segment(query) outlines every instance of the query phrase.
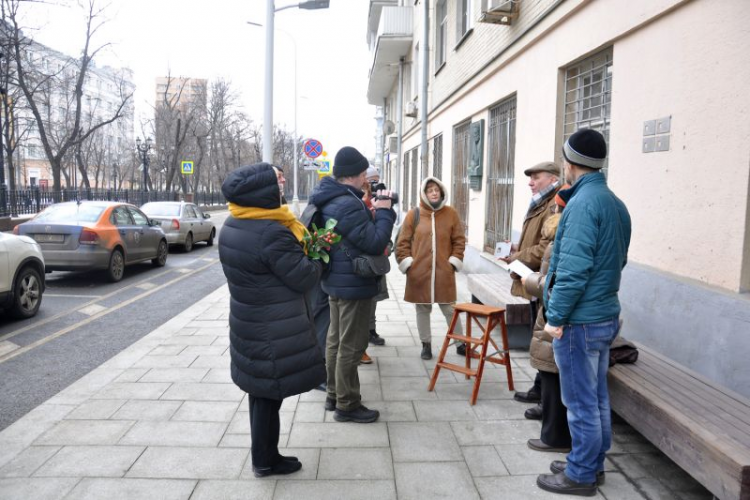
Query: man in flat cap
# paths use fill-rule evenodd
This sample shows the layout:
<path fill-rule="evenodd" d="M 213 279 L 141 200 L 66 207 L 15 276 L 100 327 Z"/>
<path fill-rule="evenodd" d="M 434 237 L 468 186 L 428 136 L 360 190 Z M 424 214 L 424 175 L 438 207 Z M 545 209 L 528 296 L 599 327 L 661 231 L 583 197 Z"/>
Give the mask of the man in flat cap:
<path fill-rule="evenodd" d="M 560 168 L 555 162 L 542 162 L 525 170 L 524 174 L 529 177 L 529 186 L 533 195 L 525 217 L 519 243 L 513 246 L 511 255 L 503 260 L 508 263 L 519 260 L 533 271 L 539 271 L 544 253 L 550 241 L 542 239 L 542 229 L 547 219 L 555 213 L 555 196 L 560 188 Z M 529 391 L 516 393 L 513 399 L 526 403 L 541 403 L 541 379 L 538 373 L 533 386 Z M 523 297 L 529 300 L 532 323 L 536 315 L 537 307 L 536 299 L 527 293 L 518 276 L 513 274 L 514 278 L 511 289 L 511 295 Z M 537 420 L 541 419 L 541 405 L 528 409 L 525 413 L 526 418 Z"/>

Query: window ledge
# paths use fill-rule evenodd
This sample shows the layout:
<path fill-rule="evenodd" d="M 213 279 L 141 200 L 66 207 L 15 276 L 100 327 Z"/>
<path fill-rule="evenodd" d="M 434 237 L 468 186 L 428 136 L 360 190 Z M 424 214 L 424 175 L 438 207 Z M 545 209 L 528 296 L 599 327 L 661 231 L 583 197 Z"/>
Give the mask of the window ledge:
<path fill-rule="evenodd" d="M 434 74 L 434 76 L 437 76 L 442 70 L 446 65 L 446 63 L 444 60 L 437 69 Z"/>
<path fill-rule="evenodd" d="M 457 51 L 469 37 L 473 32 L 473 28 L 471 28 L 467 30 L 467 31 L 459 40 L 456 44 L 453 51 Z"/>

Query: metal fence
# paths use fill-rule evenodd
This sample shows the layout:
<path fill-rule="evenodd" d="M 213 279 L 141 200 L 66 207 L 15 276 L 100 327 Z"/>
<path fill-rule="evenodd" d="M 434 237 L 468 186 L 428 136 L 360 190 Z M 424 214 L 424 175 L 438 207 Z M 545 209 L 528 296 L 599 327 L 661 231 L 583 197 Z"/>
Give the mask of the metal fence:
<path fill-rule="evenodd" d="M 7 214 L 13 216 L 38 213 L 54 203 L 73 201 L 111 201 L 128 203 L 139 206 L 148 202 L 161 201 L 188 201 L 205 206 L 226 204 L 226 201 L 221 192 L 198 192 L 187 194 L 177 192 L 100 189 L 67 189 L 60 191 L 43 190 L 38 188 L 29 188 L 27 189 L 9 190 L 5 192 L 7 203 Z M 0 213 L 4 208 L 0 202 Z"/>

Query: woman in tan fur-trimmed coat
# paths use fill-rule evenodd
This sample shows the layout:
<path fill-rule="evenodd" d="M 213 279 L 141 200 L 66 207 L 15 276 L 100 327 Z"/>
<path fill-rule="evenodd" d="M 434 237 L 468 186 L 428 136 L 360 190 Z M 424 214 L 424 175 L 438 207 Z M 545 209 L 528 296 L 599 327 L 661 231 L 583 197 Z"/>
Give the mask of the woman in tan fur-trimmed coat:
<path fill-rule="evenodd" d="M 456 301 L 456 286 L 455 273 L 462 269 L 464 252 L 466 243 L 465 231 L 456 210 L 446 204 L 446 188 L 438 178 L 428 177 L 423 181 L 420 192 L 421 200 L 418 221 L 415 228 L 415 209 L 411 210 L 406 217 L 397 240 L 396 257 L 401 272 L 407 274 L 407 279 L 404 300 L 416 304 L 417 326 L 422 346 L 421 359 L 432 359 L 430 319 L 432 304 L 437 303 L 449 325 L 453 314 L 453 305 Z M 456 326 L 456 333 L 461 333 L 460 322 Z"/>

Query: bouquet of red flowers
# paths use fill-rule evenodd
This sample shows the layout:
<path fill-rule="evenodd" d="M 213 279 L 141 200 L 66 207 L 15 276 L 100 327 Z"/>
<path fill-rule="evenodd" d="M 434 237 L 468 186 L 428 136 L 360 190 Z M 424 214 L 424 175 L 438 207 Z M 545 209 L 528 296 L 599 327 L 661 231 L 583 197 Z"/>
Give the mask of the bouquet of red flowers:
<path fill-rule="evenodd" d="M 304 236 L 303 240 L 307 249 L 307 255 L 313 259 L 317 260 L 321 260 L 325 263 L 329 262 L 329 252 L 332 246 L 336 244 L 343 238 L 333 230 L 338 222 L 334 219 L 329 219 L 326 223 L 325 227 L 319 229 L 313 222 L 312 226 L 313 230 Z"/>

